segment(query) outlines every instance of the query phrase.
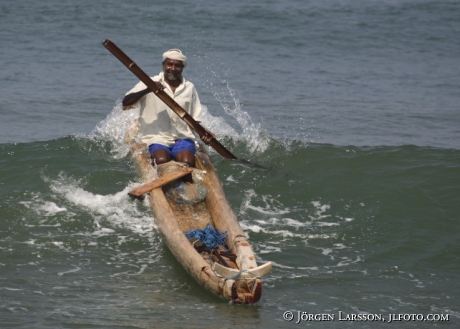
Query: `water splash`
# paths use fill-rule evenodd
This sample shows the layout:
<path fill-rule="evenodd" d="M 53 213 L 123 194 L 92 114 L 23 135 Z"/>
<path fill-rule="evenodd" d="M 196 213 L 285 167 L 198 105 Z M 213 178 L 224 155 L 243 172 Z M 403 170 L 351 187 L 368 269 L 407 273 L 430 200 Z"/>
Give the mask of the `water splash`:
<path fill-rule="evenodd" d="M 227 131 L 228 135 L 237 142 L 243 142 L 249 150 L 250 153 L 263 152 L 268 148 L 271 139 L 267 131 L 259 124 L 254 123 L 249 113 L 243 110 L 242 105 L 239 100 L 239 96 L 235 90 L 231 88 L 227 82 L 223 80 L 224 89 L 218 90 L 213 93 L 215 98 L 219 103 L 221 107 L 228 116 L 238 124 L 237 129 L 232 129 L 231 131 Z M 229 96 L 231 101 L 227 101 Z M 224 128 L 220 126 L 216 129 Z M 209 113 L 208 115 L 212 117 Z"/>
<path fill-rule="evenodd" d="M 127 132 L 134 128 L 137 123 L 140 113 L 140 108 L 138 107 L 124 111 L 120 100 L 118 100 L 115 106 L 106 118 L 97 124 L 91 133 L 87 137 L 95 142 L 100 144 L 107 143 L 111 144 L 111 154 L 114 158 L 119 159 L 125 157 L 129 151 L 129 143 L 126 142 Z"/>
<path fill-rule="evenodd" d="M 127 192 L 133 188 L 134 184 L 129 184 L 121 191 L 114 194 L 102 195 L 90 192 L 81 187 L 82 182 L 67 176 L 61 173 L 57 179 L 52 179 L 45 177 L 42 178 L 47 181 L 55 199 L 53 202 L 55 211 L 72 213 L 72 209 L 77 209 L 76 213 L 81 214 L 86 214 L 92 217 L 94 221 L 94 231 L 90 234 L 98 236 L 110 235 L 115 233 L 114 229 L 120 228 L 129 230 L 142 236 L 151 237 L 156 230 L 156 226 L 149 213 L 144 209 L 127 197 Z M 49 212 L 51 202 L 39 198 L 33 202 L 38 203 L 37 211 L 41 213 L 45 212 Z"/>

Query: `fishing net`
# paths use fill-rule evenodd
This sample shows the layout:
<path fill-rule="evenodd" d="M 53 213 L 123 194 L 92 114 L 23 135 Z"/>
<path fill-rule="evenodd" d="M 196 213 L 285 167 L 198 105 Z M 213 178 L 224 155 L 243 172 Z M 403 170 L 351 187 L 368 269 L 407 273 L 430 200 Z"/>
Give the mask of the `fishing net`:
<path fill-rule="evenodd" d="M 197 229 L 187 231 L 185 235 L 189 239 L 197 239 L 201 241 L 205 244 L 207 248 L 212 249 L 218 249 L 219 245 L 226 247 L 225 241 L 227 236 L 227 232 L 222 232 L 216 228 L 212 228 L 211 224 L 207 224 L 203 230 Z"/>
<path fill-rule="evenodd" d="M 165 194 L 170 198 L 180 204 L 185 203 L 196 203 L 205 200 L 207 194 L 207 190 L 202 182 L 202 178 L 203 174 L 201 170 L 194 169 L 192 173 L 193 183 L 184 182 L 180 179 L 168 184 L 164 188 Z M 171 161 L 171 162 L 166 163 L 158 166 L 158 172 L 160 176 L 167 174 L 185 166 L 184 164 L 179 163 Z"/>

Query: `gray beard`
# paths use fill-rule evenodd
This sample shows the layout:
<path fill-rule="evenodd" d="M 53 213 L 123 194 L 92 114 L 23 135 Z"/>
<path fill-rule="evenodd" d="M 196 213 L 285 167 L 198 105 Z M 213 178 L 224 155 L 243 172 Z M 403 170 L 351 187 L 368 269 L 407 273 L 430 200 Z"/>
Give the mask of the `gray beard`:
<path fill-rule="evenodd" d="M 172 81 L 181 80 L 182 76 L 180 73 L 176 74 L 171 73 L 169 72 L 165 72 L 165 75 L 168 80 Z"/>

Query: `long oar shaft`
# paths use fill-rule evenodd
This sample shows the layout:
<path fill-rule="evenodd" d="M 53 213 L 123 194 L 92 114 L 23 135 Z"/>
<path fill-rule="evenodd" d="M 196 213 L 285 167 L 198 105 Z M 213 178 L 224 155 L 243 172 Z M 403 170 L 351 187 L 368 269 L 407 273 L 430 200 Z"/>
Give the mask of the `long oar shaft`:
<path fill-rule="evenodd" d="M 200 137 L 207 136 L 211 137 L 209 144 L 212 147 L 220 154 L 224 157 L 230 159 L 237 159 L 237 157 L 228 150 L 218 141 L 209 134 L 207 130 L 203 127 L 165 92 L 157 87 L 150 77 L 132 60 L 119 48 L 114 43 L 107 39 L 101 43 L 117 58 L 132 72 L 151 90 L 183 120 L 189 125 L 191 129 L 195 131 Z"/>

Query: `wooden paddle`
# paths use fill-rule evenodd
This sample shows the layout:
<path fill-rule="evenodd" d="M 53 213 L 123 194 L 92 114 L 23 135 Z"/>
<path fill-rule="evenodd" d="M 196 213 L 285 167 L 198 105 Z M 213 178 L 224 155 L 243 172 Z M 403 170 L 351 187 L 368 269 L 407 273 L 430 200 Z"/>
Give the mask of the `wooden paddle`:
<path fill-rule="evenodd" d="M 207 136 L 211 137 L 209 144 L 212 147 L 220 154 L 224 157 L 230 159 L 237 159 L 237 157 L 228 150 L 219 142 L 203 127 L 166 93 L 162 89 L 158 89 L 156 85 L 148 75 L 118 47 L 114 43 L 107 39 L 101 43 L 130 70 L 151 90 L 183 120 L 189 125 L 191 129 L 195 131 L 200 137 Z"/>
<path fill-rule="evenodd" d="M 175 180 L 186 175 L 191 173 L 194 170 L 190 168 L 180 168 L 172 172 L 168 173 L 161 177 L 151 182 L 145 184 L 139 187 L 128 192 L 128 195 L 134 198 L 141 198 L 145 194 L 153 190 L 153 189 L 158 188 Z"/>

